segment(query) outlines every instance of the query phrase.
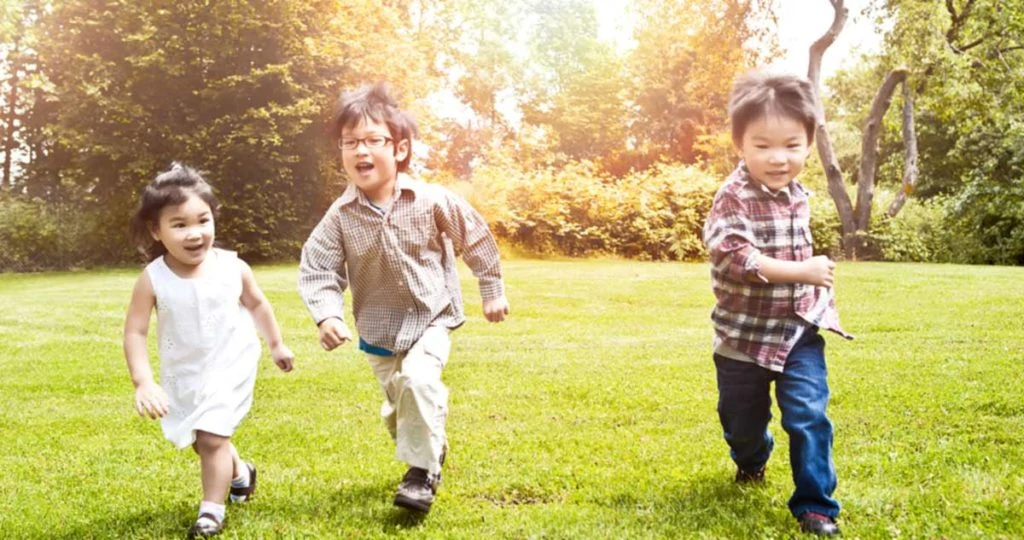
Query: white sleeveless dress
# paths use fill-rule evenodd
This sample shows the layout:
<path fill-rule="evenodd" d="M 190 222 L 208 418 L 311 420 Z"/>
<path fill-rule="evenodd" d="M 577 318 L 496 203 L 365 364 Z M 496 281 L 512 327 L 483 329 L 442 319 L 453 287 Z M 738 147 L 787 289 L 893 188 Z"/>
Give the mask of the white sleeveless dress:
<path fill-rule="evenodd" d="M 208 255 L 214 259 L 203 276 L 192 279 L 179 278 L 166 264 L 162 256 L 145 267 L 155 292 L 160 364 L 160 384 L 167 394 L 169 412 L 161 421 L 164 436 L 179 448 L 187 447 L 195 441 L 195 432 L 199 430 L 223 436 L 231 436 L 251 407 L 261 345 L 251 315 L 241 303 L 242 280 L 240 264 L 234 252 L 215 249 Z"/>

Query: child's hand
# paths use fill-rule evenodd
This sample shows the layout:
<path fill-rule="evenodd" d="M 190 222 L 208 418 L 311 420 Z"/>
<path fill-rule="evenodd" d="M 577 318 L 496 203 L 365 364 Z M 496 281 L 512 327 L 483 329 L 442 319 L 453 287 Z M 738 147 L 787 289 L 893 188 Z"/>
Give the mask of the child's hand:
<path fill-rule="evenodd" d="M 336 317 L 333 317 L 323 320 L 319 325 L 319 334 L 321 346 L 327 351 L 329 351 L 352 340 L 352 334 L 344 321 Z"/>
<path fill-rule="evenodd" d="M 828 287 L 832 287 L 834 280 L 834 271 L 836 264 L 827 257 L 823 255 L 819 255 L 806 260 L 804 262 L 807 283 L 812 285 Z"/>
<path fill-rule="evenodd" d="M 294 355 L 290 349 L 283 343 L 281 343 L 271 349 L 271 356 L 276 365 L 284 372 L 290 372 L 293 368 Z"/>
<path fill-rule="evenodd" d="M 139 415 L 144 417 L 147 416 L 152 419 L 166 416 L 168 412 L 167 399 L 166 395 L 162 388 L 153 381 L 149 381 L 139 385 L 135 391 L 135 407 Z"/>
<path fill-rule="evenodd" d="M 502 322 L 510 312 L 509 302 L 506 297 L 503 295 L 493 299 L 487 300 L 483 302 L 483 312 L 486 319 L 491 322 Z"/>

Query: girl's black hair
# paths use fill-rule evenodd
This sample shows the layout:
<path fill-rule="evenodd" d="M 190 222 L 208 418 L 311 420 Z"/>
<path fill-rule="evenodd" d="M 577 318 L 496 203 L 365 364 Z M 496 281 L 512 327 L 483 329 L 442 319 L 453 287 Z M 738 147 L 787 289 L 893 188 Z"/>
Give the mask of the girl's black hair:
<path fill-rule="evenodd" d="M 167 253 L 166 247 L 152 237 L 151 230 L 158 225 L 161 211 L 168 206 L 179 205 L 187 201 L 190 195 L 194 194 L 209 205 L 216 218 L 219 208 L 219 203 L 212 191 L 211 187 L 197 170 L 177 162 L 173 162 L 169 170 L 161 173 L 149 184 L 144 189 L 137 208 L 130 221 L 130 231 L 132 239 L 140 253 L 148 263 Z"/>
<path fill-rule="evenodd" d="M 397 144 L 403 140 L 408 140 L 410 148 L 405 158 L 397 163 L 397 172 L 404 172 L 408 169 L 412 154 L 412 144 L 414 137 L 418 136 L 418 128 L 415 120 L 411 114 L 398 108 L 397 103 L 391 95 L 386 84 L 381 82 L 371 86 L 367 85 L 342 94 L 337 101 L 329 129 L 333 142 L 339 139 L 344 128 L 357 125 L 362 120 L 369 119 L 375 122 L 386 124 L 397 151 Z"/>

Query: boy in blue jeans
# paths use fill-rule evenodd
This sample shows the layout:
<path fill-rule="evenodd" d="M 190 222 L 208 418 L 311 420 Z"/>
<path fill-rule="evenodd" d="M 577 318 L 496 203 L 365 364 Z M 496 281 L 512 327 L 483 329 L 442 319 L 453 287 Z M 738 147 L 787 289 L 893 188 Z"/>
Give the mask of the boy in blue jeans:
<path fill-rule="evenodd" d="M 459 279 L 455 267 L 456 249 L 478 280 L 486 320 L 501 323 L 509 313 L 497 245 L 484 219 L 462 198 L 443 187 L 415 180 L 407 174 L 416 127 L 412 118 L 398 106 L 382 84 L 344 94 L 338 101 L 331 127 L 349 183 L 308 238 L 301 253 L 298 288 L 319 330 L 319 343 L 327 351 L 353 340 L 343 317 L 344 291 L 350 286 L 359 344 L 385 396 L 381 412 L 396 447 L 396 457 L 409 467 L 395 494 L 394 505 L 427 513 L 434 501 L 447 450 L 446 423 L 449 391 L 440 378 L 450 352 L 450 332 L 465 322 Z"/>
<path fill-rule="evenodd" d="M 712 314 L 715 330 L 713 346 L 719 394 L 718 413 L 737 471 L 735 480 L 740 483 L 762 483 L 774 440 L 767 426 L 771 418 L 770 383 L 774 381 L 783 427 L 790 438 L 790 458 L 795 489 L 788 505 L 803 531 L 823 535 L 839 534 L 835 521 L 841 506 L 832 496 L 837 482 L 831 452 L 833 433 L 826 411 L 829 395 L 822 328 L 853 339 L 840 328 L 832 289 L 835 264 L 825 256 L 813 256 L 807 191 L 795 179 L 808 158 L 817 120 L 815 94 L 809 81 L 795 76 L 751 72 L 739 78 L 732 89 L 729 111 L 733 140 L 742 161 L 718 192 L 704 227 L 704 241 L 711 257 L 712 286 L 717 302 Z"/>

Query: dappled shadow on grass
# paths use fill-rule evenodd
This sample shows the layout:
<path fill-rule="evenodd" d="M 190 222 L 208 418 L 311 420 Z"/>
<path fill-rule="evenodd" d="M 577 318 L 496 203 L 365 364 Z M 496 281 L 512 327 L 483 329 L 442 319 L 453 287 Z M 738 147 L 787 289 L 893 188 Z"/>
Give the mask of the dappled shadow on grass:
<path fill-rule="evenodd" d="M 113 515 L 84 524 L 78 524 L 69 530 L 61 530 L 57 527 L 46 534 L 48 538 L 75 540 L 83 538 L 157 538 L 168 537 L 177 538 L 184 537 L 188 529 L 195 520 L 195 507 L 177 504 L 170 508 L 154 509 L 134 512 L 128 511 L 120 515 Z"/>
<path fill-rule="evenodd" d="M 714 535 L 724 534 L 728 537 L 738 538 L 760 536 L 780 525 L 779 519 L 780 513 L 788 514 L 784 500 L 779 500 L 776 490 L 770 485 L 737 485 L 727 473 L 695 477 L 687 480 L 684 485 L 674 482 L 663 485 L 664 491 L 660 493 L 650 491 L 639 494 L 628 491 L 611 494 L 603 501 L 598 502 L 625 512 L 634 512 L 640 516 L 648 530 L 666 536 L 690 536 L 710 533 Z M 779 532 L 785 532 L 791 524 L 787 523 Z"/>

